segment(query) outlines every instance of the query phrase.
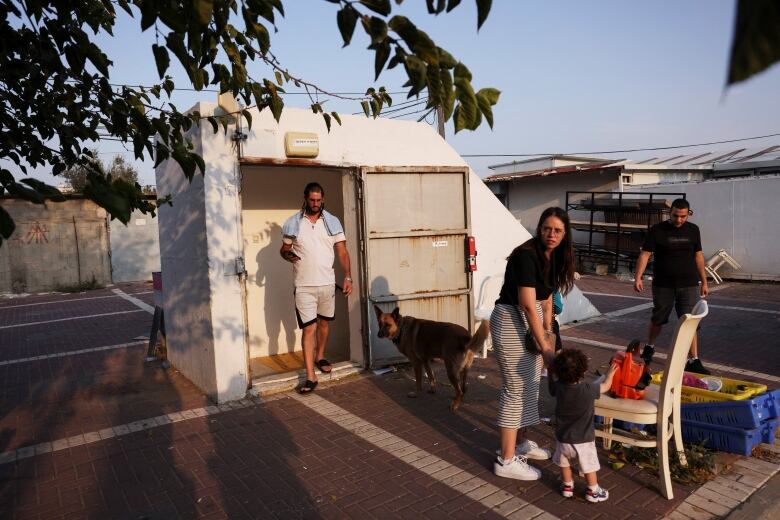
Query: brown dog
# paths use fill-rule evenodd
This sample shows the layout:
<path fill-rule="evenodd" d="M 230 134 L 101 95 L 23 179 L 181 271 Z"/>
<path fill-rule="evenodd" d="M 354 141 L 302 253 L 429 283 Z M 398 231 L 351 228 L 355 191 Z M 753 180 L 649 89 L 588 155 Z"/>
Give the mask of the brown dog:
<path fill-rule="evenodd" d="M 455 396 L 449 408 L 455 412 L 459 407 L 467 388 L 467 373 L 473 362 L 475 352 L 479 350 L 489 333 L 489 324 L 484 320 L 473 337 L 463 326 L 450 323 L 419 319 L 409 316 L 401 316 L 397 307 L 390 313 L 384 313 L 376 304 L 374 308 L 379 326 L 378 337 L 392 340 L 399 351 L 409 359 L 414 369 L 416 381 L 416 392 L 410 392 L 408 397 L 416 397 L 422 390 L 422 369 L 424 365 L 429 381 L 429 392 L 434 394 L 436 381 L 429 363 L 433 358 L 439 358 L 444 361 L 448 377 L 455 390 Z"/>

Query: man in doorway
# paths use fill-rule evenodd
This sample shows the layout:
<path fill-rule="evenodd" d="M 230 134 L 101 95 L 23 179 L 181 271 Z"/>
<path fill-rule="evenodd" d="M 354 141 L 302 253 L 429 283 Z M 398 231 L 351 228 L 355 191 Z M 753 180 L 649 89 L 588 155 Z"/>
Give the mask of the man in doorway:
<path fill-rule="evenodd" d="M 315 366 L 323 373 L 331 373 L 332 365 L 325 357 L 325 349 L 329 333 L 329 322 L 335 318 L 335 298 L 336 280 L 333 266 L 336 256 L 344 275 L 342 292 L 347 296 L 352 292 L 352 280 L 350 272 L 350 261 L 346 246 L 346 238 L 341 224 L 337 217 L 326 211 L 324 202 L 325 192 L 320 184 L 313 182 L 306 185 L 304 192 L 304 203 L 302 209 L 287 220 L 282 228 L 283 242 L 280 253 L 283 258 L 294 265 L 295 306 L 298 324 L 303 331 L 302 346 L 307 379 L 297 390 L 302 394 L 310 393 L 318 386 Z"/>
<path fill-rule="evenodd" d="M 641 356 L 648 362 L 654 353 L 654 344 L 674 307 L 678 317 L 691 312 L 699 297 L 705 298 L 709 292 L 701 243 L 699 227 L 687 221 L 692 212 L 688 201 L 684 199 L 675 199 L 671 205 L 670 219 L 651 227 L 645 240 L 638 260 L 634 288 L 638 293 L 643 291 L 643 275 L 651 255 L 654 255 L 653 281 L 652 286 L 653 308 L 647 343 Z M 698 356 L 698 334 L 694 334 L 685 371 L 708 375 L 710 373 L 702 364 Z"/>

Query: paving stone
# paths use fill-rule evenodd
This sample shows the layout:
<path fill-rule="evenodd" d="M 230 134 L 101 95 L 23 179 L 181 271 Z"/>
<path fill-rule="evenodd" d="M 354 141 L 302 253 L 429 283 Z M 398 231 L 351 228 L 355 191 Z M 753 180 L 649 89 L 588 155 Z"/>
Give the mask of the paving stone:
<path fill-rule="evenodd" d="M 725 516 L 729 513 L 731 509 L 730 507 L 726 507 L 718 503 L 699 495 L 693 494 L 687 498 L 685 502 L 693 506 L 711 513 L 718 516 Z"/>

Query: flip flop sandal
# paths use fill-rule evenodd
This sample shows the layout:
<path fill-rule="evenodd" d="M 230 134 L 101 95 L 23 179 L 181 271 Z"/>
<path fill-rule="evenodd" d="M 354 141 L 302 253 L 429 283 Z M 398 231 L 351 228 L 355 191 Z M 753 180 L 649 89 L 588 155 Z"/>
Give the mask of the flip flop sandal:
<path fill-rule="evenodd" d="M 316 365 L 322 373 L 327 374 L 331 372 L 332 370 L 332 365 L 327 359 L 323 358 L 316 362 Z M 327 366 L 327 371 L 326 369 Z"/>
<path fill-rule="evenodd" d="M 307 379 L 303 384 L 296 389 L 299 394 L 304 395 L 312 393 L 316 387 L 319 381 L 312 381 Z"/>

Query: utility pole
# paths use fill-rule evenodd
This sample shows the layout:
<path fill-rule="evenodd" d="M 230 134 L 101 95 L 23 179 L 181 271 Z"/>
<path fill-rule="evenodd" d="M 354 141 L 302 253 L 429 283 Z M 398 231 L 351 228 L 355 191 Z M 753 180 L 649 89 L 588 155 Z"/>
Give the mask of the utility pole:
<path fill-rule="evenodd" d="M 445 138 L 445 124 L 443 110 L 442 105 L 438 105 L 436 110 L 438 126 L 438 131 L 443 140 Z"/>

